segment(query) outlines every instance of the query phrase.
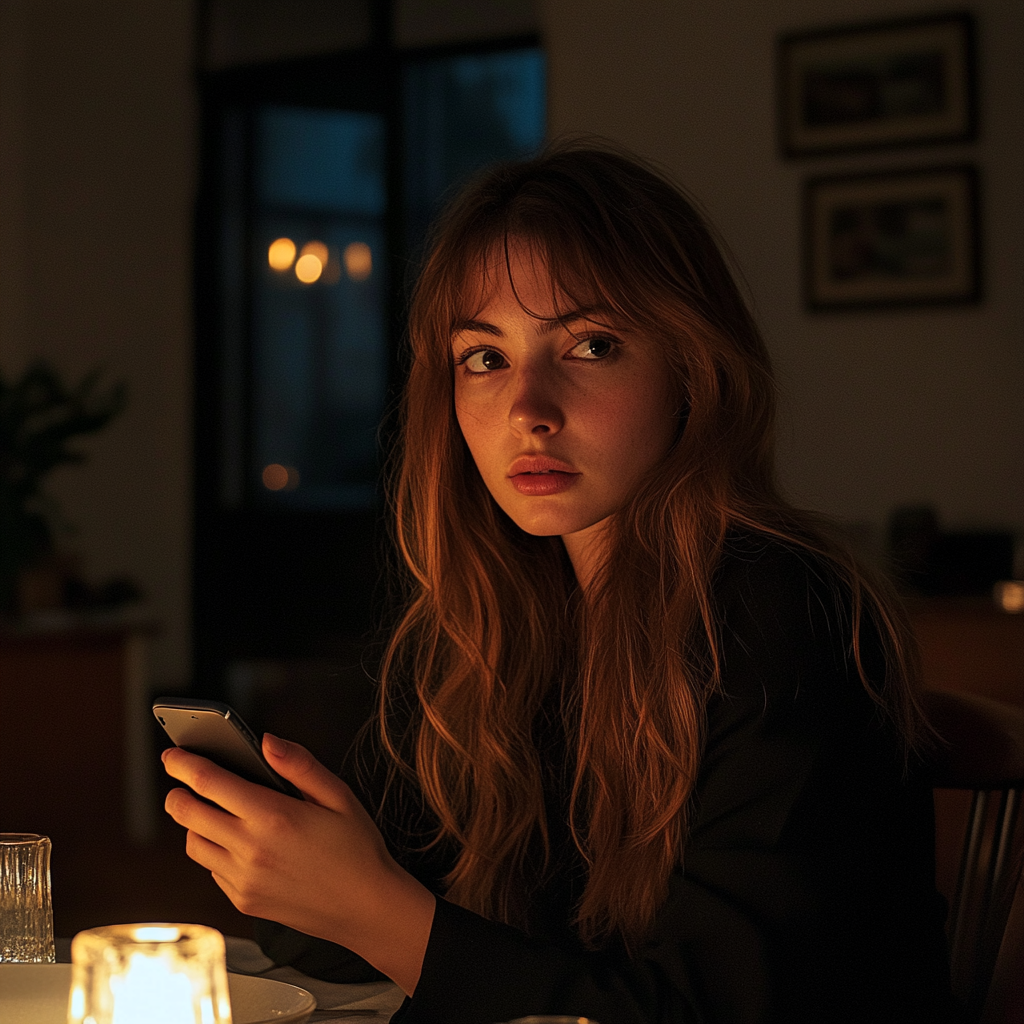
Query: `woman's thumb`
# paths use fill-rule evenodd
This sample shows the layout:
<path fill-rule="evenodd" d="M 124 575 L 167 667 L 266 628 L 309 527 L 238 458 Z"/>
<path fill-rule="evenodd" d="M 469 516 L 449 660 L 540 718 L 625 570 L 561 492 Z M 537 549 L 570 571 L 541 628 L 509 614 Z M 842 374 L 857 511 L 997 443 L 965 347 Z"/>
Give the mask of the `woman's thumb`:
<path fill-rule="evenodd" d="M 271 766 L 276 772 L 296 786 L 308 800 L 326 807 L 339 811 L 347 809 L 349 788 L 322 764 L 304 747 L 296 743 L 288 741 L 266 732 L 263 738 L 263 752 Z"/>

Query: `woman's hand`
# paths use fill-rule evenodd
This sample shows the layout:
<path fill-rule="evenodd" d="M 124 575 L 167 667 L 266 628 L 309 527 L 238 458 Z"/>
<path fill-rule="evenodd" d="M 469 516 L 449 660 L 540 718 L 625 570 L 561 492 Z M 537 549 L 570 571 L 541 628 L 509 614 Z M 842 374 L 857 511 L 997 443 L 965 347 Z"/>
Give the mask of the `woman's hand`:
<path fill-rule="evenodd" d="M 262 749 L 271 767 L 302 790 L 304 802 L 242 779 L 202 757 L 174 747 L 163 753 L 166 772 L 218 806 L 211 806 L 184 789 L 171 790 L 164 806 L 174 820 L 188 829 L 186 852 L 207 869 L 238 909 L 347 946 L 396 981 L 410 995 L 418 980 L 434 912 L 434 896 L 393 860 L 371 818 L 347 786 L 302 747 L 267 734 Z"/>

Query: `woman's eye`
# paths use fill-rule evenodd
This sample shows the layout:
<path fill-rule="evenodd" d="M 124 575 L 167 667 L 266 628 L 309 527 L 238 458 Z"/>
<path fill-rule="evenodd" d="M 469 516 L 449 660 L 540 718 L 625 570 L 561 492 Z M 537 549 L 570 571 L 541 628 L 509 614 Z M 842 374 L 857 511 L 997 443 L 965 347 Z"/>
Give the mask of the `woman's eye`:
<path fill-rule="evenodd" d="M 490 349 L 481 349 L 463 356 L 459 361 L 470 373 L 485 373 L 503 368 L 508 365 L 504 357 L 500 352 Z"/>
<path fill-rule="evenodd" d="M 572 348 L 571 353 L 572 358 L 576 358 L 593 361 L 603 359 L 612 354 L 616 343 L 610 338 L 603 336 L 595 336 L 580 341 Z"/>

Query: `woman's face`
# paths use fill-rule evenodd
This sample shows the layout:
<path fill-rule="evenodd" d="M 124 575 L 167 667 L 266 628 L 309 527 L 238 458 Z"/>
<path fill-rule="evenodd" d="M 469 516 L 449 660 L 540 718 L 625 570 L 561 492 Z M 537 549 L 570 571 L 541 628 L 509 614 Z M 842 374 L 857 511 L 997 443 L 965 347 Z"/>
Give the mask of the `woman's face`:
<path fill-rule="evenodd" d="M 604 309 L 554 310 L 551 284 L 543 263 L 522 248 L 513 250 L 510 269 L 518 297 L 513 292 L 503 261 L 476 282 L 483 300 L 473 318 L 457 325 L 453 337 L 455 410 L 461 430 L 483 480 L 496 502 L 520 528 L 533 535 L 561 535 L 573 555 L 572 543 L 594 535 L 604 521 L 625 504 L 641 478 L 665 456 L 677 433 L 678 404 L 665 358 L 657 341 L 612 323 Z"/>

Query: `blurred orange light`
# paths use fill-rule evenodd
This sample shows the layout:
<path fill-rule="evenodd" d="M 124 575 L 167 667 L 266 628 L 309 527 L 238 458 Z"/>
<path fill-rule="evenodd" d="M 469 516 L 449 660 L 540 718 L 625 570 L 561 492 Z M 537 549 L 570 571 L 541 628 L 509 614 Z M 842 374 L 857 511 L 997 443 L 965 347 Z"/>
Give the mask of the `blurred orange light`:
<path fill-rule="evenodd" d="M 277 239 L 270 244 L 268 251 L 268 262 L 271 268 L 277 271 L 287 271 L 291 266 L 296 256 L 296 247 L 293 241 L 285 236 Z"/>
<path fill-rule="evenodd" d="M 350 279 L 357 281 L 367 280 L 372 272 L 372 253 L 370 248 L 365 242 L 351 242 L 345 249 L 343 255 L 346 271 Z"/>
<path fill-rule="evenodd" d="M 262 482 L 267 489 L 273 491 L 278 491 L 282 490 L 287 486 L 288 480 L 288 471 L 285 466 L 278 464 L 269 464 L 262 470 Z"/>
<path fill-rule="evenodd" d="M 295 467 L 276 464 L 268 464 L 263 470 L 261 476 L 264 486 L 270 491 L 294 490 L 300 485 L 300 473 Z"/>
<path fill-rule="evenodd" d="M 1014 581 L 1002 581 L 995 584 L 994 593 L 996 604 L 1004 611 L 1010 613 L 1024 613 L 1024 581 L 1016 580 Z"/>
<path fill-rule="evenodd" d="M 323 242 L 316 240 L 312 240 L 304 244 L 300 252 L 300 256 L 311 255 L 315 256 L 324 266 L 329 262 L 329 249 Z"/>
<path fill-rule="evenodd" d="M 317 281 L 323 273 L 324 262 L 311 252 L 300 256 L 295 265 L 295 275 L 303 284 L 311 284 Z"/>

